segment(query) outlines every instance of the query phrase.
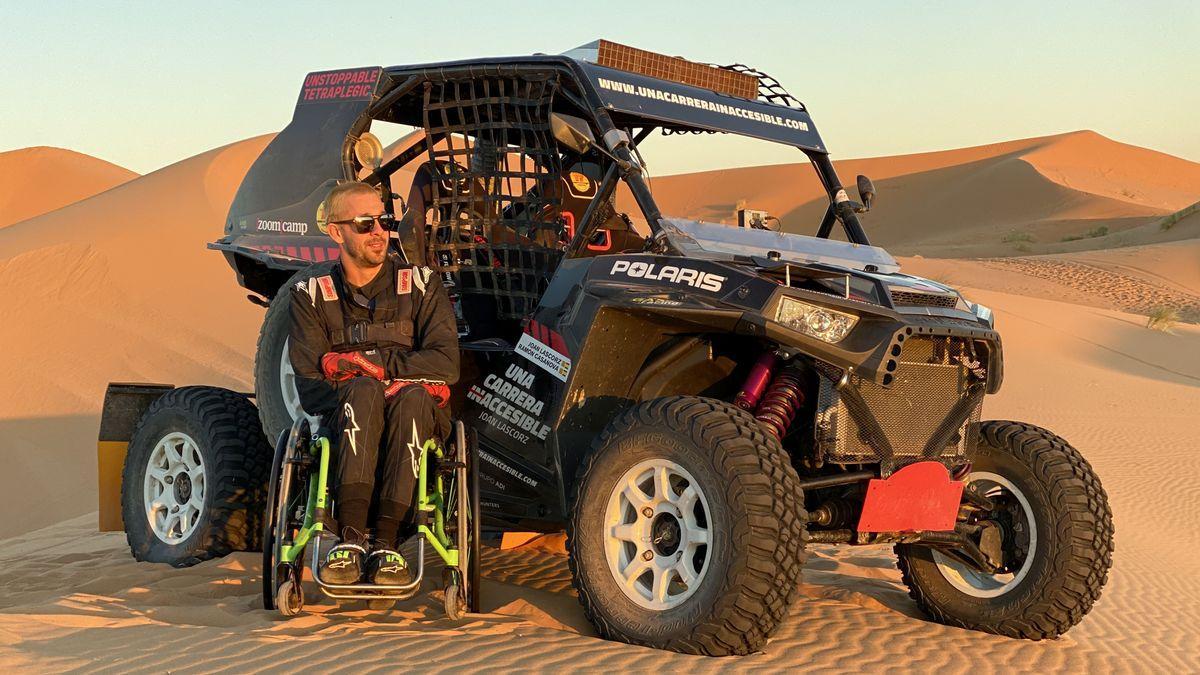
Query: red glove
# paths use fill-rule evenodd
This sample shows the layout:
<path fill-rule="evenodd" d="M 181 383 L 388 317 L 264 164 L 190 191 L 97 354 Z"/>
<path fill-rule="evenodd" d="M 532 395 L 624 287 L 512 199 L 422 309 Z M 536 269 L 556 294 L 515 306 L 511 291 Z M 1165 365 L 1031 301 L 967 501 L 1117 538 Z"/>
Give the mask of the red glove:
<path fill-rule="evenodd" d="M 326 378 L 335 381 L 345 381 L 357 376 L 368 376 L 382 381 L 385 377 L 385 370 L 380 356 L 377 350 L 373 349 L 365 352 L 328 352 L 321 358 L 321 368 Z"/>
<path fill-rule="evenodd" d="M 398 380 L 393 380 L 387 381 L 384 395 L 387 400 L 398 393 L 407 386 L 419 385 L 425 389 L 431 396 L 434 400 L 438 408 L 444 408 L 448 405 L 450 394 L 449 386 L 445 382 L 435 381 L 418 381 Z"/>

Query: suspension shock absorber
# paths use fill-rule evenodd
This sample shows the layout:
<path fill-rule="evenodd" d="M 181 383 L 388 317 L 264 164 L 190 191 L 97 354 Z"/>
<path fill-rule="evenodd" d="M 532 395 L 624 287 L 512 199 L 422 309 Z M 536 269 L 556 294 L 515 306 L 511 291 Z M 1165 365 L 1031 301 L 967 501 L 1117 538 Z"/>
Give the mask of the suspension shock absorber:
<path fill-rule="evenodd" d="M 752 367 L 745 383 L 736 396 L 734 402 L 736 406 L 748 411 L 754 411 L 762 397 L 763 393 L 771 379 L 778 360 L 777 356 L 769 351 L 762 354 Z"/>
<path fill-rule="evenodd" d="M 793 368 L 786 368 L 775 375 L 755 411 L 755 416 L 763 426 L 781 440 L 787 432 L 804 400 L 804 396 L 801 389 L 802 383 L 799 373 Z"/>

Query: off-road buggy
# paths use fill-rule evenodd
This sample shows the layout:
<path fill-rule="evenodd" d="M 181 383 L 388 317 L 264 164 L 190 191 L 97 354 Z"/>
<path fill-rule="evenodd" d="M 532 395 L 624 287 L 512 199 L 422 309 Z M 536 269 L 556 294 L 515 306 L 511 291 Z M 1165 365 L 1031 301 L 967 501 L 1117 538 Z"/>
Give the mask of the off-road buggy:
<path fill-rule="evenodd" d="M 323 198 L 337 181 L 359 179 L 378 186 L 401 223 L 396 252 L 441 274 L 459 311 L 463 369 L 453 410 L 478 436 L 479 520 L 485 530 L 566 531 L 570 568 L 586 614 L 605 637 L 693 653 L 742 654 L 762 647 L 796 595 L 807 544 L 894 545 L 902 577 L 917 605 L 939 622 L 1033 640 L 1057 636 L 1082 619 L 1102 591 L 1111 562 L 1113 527 L 1105 493 L 1090 466 L 1063 438 L 1028 423 L 979 420 L 984 396 L 1001 388 L 1003 355 L 990 311 L 940 283 L 903 274 L 890 254 L 871 245 L 858 219 L 876 197 L 869 178 L 858 177 L 859 202 L 847 196 L 807 109 L 767 75 L 746 67 L 694 63 L 599 41 L 566 53 L 315 73 L 307 76 L 291 122 L 255 161 L 232 204 L 224 237 L 210 246 L 223 252 L 252 300 L 268 308 L 258 345 L 255 396 L 202 388 L 110 387 L 101 434 L 102 526 L 125 527 L 135 557 L 183 565 L 257 545 L 273 440 L 303 418 L 287 357 L 285 286 L 324 272 L 337 252 L 324 232 Z M 655 201 L 638 146 L 654 133 L 732 133 L 796 147 L 808 157 L 829 199 L 828 209 L 810 236 L 664 217 Z M 155 450 L 182 428 L 190 430 L 194 459 L 176 462 L 192 491 L 172 502 L 156 481 Z M 422 130 L 386 156 L 371 129 L 388 122 Z M 615 208 L 619 188 L 641 213 L 622 214 Z M 182 524 L 162 505 L 192 508 Z"/>

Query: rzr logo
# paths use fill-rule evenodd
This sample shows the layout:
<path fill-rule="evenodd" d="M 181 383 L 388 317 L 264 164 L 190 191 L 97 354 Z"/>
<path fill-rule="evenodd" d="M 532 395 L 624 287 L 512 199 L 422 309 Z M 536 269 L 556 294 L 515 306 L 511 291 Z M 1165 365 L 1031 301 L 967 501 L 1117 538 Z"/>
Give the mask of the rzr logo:
<path fill-rule="evenodd" d="M 633 262 L 626 260 L 616 260 L 613 265 L 609 275 L 624 274 L 630 277 L 651 280 L 667 281 L 680 284 L 685 284 L 697 288 L 713 292 L 720 292 L 727 277 L 688 268 L 684 268 L 667 265 L 660 267 L 656 264 L 643 262 Z"/>

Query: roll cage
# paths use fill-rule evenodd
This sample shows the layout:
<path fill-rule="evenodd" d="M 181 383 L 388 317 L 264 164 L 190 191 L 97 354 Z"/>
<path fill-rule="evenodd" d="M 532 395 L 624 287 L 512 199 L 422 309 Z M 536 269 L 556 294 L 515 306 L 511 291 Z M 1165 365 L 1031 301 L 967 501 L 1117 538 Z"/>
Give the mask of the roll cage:
<path fill-rule="evenodd" d="M 560 259 L 592 254 L 588 246 L 608 215 L 603 208 L 623 180 L 651 230 L 650 250 L 669 251 L 662 231 L 662 213 L 643 174 L 637 145 L 657 129 L 664 134 L 725 132 L 796 147 L 809 157 L 830 203 L 815 235 L 828 239 L 835 224 L 841 224 L 849 243 L 870 244 L 806 109 L 772 78 L 741 65 L 719 67 L 723 71 L 752 75 L 759 91 L 756 98 L 742 98 L 679 82 L 597 65 L 586 46 L 561 55 L 534 55 L 313 73 L 307 76 L 290 123 L 270 143 L 248 172 L 231 206 L 223 237 L 209 247 L 224 252 L 241 285 L 269 299 L 293 271 L 337 255 L 324 233 L 320 205 L 328 191 L 337 181 L 361 179 L 391 189 L 391 174 L 426 155 L 430 161 L 465 161 L 470 158 L 462 144 L 450 154 L 438 151 L 437 144 L 494 133 L 507 124 L 520 144 L 536 136 L 533 166 L 519 167 L 527 179 L 562 167 L 563 150 L 545 137 L 547 119 L 540 118 L 534 131 L 525 119 L 471 119 L 465 108 L 495 112 L 507 104 L 504 92 L 461 94 L 475 86 L 486 88 L 489 82 L 555 82 L 544 112 L 571 115 L 586 124 L 600 152 L 591 152 L 600 168 L 594 205 L 575 217 L 571 240 L 556 243 L 540 274 L 519 281 L 530 299 L 538 294 Z M 425 138 L 370 172 L 358 163 L 354 148 L 374 120 L 427 128 Z M 562 205 L 552 194 L 539 202 L 519 204 L 526 217 L 516 224 L 505 214 L 490 217 L 535 230 L 546 224 L 528 216 L 534 207 L 546 209 L 543 220 Z M 431 127 L 427 91 L 436 86 L 453 100 L 433 101 L 434 106 L 458 106 L 457 118 Z M 513 195 L 490 194 L 485 200 L 506 200 L 511 212 Z M 462 205 L 447 197 L 444 211 L 457 211 Z M 349 86 L 319 87 L 329 81 L 355 83 Z M 511 178 L 513 171 L 502 169 L 498 178 Z M 691 64 L 709 73 L 716 67 Z M 517 253 L 501 248 L 501 257 Z M 491 292 L 498 297 L 500 286 L 492 285 Z M 459 105 L 473 95 L 471 106 Z"/>
<path fill-rule="evenodd" d="M 829 238 L 834 224 L 840 222 L 850 243 L 870 244 L 806 109 L 771 77 L 739 64 L 725 68 L 754 75 L 760 82 L 758 100 L 738 99 L 682 84 L 607 68 L 564 55 L 537 55 L 523 58 L 492 58 L 384 68 L 384 83 L 358 124 L 348 134 L 347 150 L 374 120 L 421 126 L 422 112 L 417 105 L 421 98 L 410 95 L 426 82 L 465 80 L 510 76 L 559 76 L 562 84 L 554 111 L 576 116 L 590 123 L 593 133 L 615 157 L 632 165 L 632 170 L 620 171 L 615 162 L 604 162 L 607 166 L 599 189 L 602 194 L 611 195 L 618 180 L 624 179 L 653 233 L 657 234 L 662 214 L 642 173 L 635 152 L 638 144 L 657 129 L 665 133 L 730 133 L 793 146 L 807 154 L 831 203 L 815 236 Z M 656 98 L 639 105 L 629 103 L 630 94 L 618 89 L 615 84 L 705 103 L 750 107 L 749 112 L 784 120 L 780 130 L 755 129 L 754 118 L 732 117 L 723 122 L 712 114 L 703 119 L 689 119 L 687 114 L 666 111 Z M 366 181 L 378 185 L 397 169 L 412 161 L 439 139 L 427 138 L 380 167 Z M 580 228 L 568 249 L 568 255 L 579 250 L 596 228 Z M 353 152 L 343 152 L 343 170 L 349 178 L 358 174 Z M 687 104 L 687 112 L 709 113 L 705 106 Z"/>

